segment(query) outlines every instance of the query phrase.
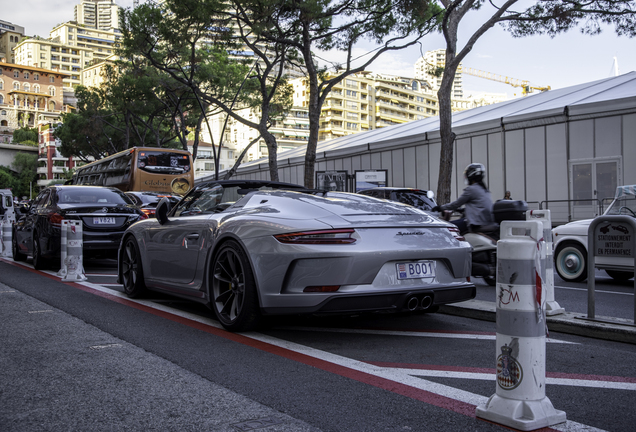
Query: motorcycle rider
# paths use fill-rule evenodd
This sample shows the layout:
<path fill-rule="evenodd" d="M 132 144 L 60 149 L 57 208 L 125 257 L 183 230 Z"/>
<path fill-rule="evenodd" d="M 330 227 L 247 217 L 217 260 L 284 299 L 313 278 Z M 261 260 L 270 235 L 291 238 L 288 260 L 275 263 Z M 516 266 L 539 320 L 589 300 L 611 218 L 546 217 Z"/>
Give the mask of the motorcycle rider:
<path fill-rule="evenodd" d="M 470 163 L 464 171 L 465 182 L 469 185 L 464 190 L 461 196 L 454 202 L 434 207 L 431 211 L 456 210 L 465 205 L 465 212 L 464 217 L 449 222 L 456 224 L 461 234 L 468 232 L 477 232 L 487 227 L 492 227 L 495 223 L 493 212 L 493 205 L 490 192 L 483 181 L 485 173 L 485 168 L 483 164 L 479 163 Z"/>

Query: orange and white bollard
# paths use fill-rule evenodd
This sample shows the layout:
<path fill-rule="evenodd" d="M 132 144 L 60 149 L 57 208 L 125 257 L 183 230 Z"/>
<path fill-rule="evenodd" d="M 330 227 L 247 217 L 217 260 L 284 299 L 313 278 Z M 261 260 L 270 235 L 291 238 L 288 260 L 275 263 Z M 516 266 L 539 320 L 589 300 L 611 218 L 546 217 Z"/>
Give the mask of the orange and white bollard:
<path fill-rule="evenodd" d="M 543 231 L 543 224 L 538 221 L 502 221 L 501 234 L 497 251 L 498 261 L 496 311 L 496 363 L 496 393 L 483 405 L 477 407 L 475 416 L 524 431 L 550 426 L 567 421 L 565 412 L 556 410 L 545 394 L 546 349 L 545 297 L 542 291 L 545 278 L 545 255 L 541 254 Z"/>
<path fill-rule="evenodd" d="M 554 280 L 554 270 L 553 247 L 552 228 L 550 210 L 528 210 L 526 213 L 526 220 L 533 220 L 540 221 L 543 226 L 543 238 L 545 242 L 546 272 L 546 276 L 544 280 L 544 290 L 546 301 L 546 315 L 550 316 L 565 313 L 565 309 L 561 307 L 555 299 Z"/>
<path fill-rule="evenodd" d="M 84 273 L 83 264 L 83 239 L 82 222 L 73 220 L 62 220 L 61 229 L 61 267 L 57 275 L 61 277 L 63 282 L 68 282 L 85 281 L 87 278 Z"/>

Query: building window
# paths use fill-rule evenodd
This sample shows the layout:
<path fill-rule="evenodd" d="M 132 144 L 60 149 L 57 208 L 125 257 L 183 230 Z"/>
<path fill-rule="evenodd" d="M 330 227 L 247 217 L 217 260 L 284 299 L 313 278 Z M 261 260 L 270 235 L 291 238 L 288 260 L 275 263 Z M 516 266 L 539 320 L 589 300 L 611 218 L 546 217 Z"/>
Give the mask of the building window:
<path fill-rule="evenodd" d="M 35 73 L 33 77 L 33 78 L 35 81 L 39 81 L 39 74 L 37 73 Z"/>
<path fill-rule="evenodd" d="M 24 79 L 29 79 L 30 74 L 28 72 L 24 72 Z"/>
<path fill-rule="evenodd" d="M 30 85 L 28 83 L 24 83 L 23 87 L 24 91 L 28 92 L 29 90 L 30 92 Z"/>
<path fill-rule="evenodd" d="M 4 88 L 4 82 L 0 80 L 0 90 L 3 90 Z"/>
<path fill-rule="evenodd" d="M 55 80 L 54 76 L 50 76 L 50 82 L 53 83 L 55 82 Z"/>
<path fill-rule="evenodd" d="M 19 71 L 15 70 L 17 71 L 14 71 L 14 78 L 19 78 Z"/>
<path fill-rule="evenodd" d="M 49 90 L 49 95 L 51 96 L 55 96 L 55 89 L 54 87 L 50 87 Z"/>
<path fill-rule="evenodd" d="M 20 84 L 18 82 L 14 82 L 13 85 L 13 89 L 15 90 L 19 90 L 20 88 Z"/>

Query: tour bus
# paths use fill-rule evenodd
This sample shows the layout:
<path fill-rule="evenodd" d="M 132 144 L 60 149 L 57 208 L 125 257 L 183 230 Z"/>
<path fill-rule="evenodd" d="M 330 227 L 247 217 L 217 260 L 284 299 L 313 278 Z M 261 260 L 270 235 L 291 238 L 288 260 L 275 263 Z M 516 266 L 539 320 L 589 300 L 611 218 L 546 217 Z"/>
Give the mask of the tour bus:
<path fill-rule="evenodd" d="M 91 185 L 115 187 L 125 192 L 130 191 L 148 191 L 184 195 L 194 186 L 194 173 L 191 154 L 183 150 L 160 148 L 134 147 L 82 166 L 76 169 L 71 183 L 81 185 Z"/>

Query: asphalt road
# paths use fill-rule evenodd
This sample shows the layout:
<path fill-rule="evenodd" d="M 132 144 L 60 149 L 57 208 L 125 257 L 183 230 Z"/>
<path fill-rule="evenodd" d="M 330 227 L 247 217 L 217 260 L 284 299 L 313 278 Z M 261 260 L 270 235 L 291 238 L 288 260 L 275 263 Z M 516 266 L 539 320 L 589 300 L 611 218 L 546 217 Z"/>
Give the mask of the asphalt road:
<path fill-rule="evenodd" d="M 204 307 L 161 295 L 142 301 L 127 300 L 116 283 L 113 262 L 93 262 L 87 267 L 88 283 L 61 283 L 57 277 L 0 259 L 0 383 L 0 431 L 129 431 L 134 430 L 207 431 L 501 431 L 510 429 L 475 418 L 475 408 L 495 392 L 495 323 L 442 314 L 344 316 L 340 317 L 289 317 L 272 320 L 269 327 L 258 333 L 233 334 L 223 331 Z M 553 427 L 557 430 L 634 430 L 636 394 L 636 346 L 551 332 L 546 344 L 546 394 L 556 409 L 566 412 L 568 423 Z M 633 296 L 625 295 L 621 303 L 633 305 Z M 479 285 L 479 295 L 487 296 L 489 287 Z M 579 289 L 568 290 L 578 303 Z"/>

